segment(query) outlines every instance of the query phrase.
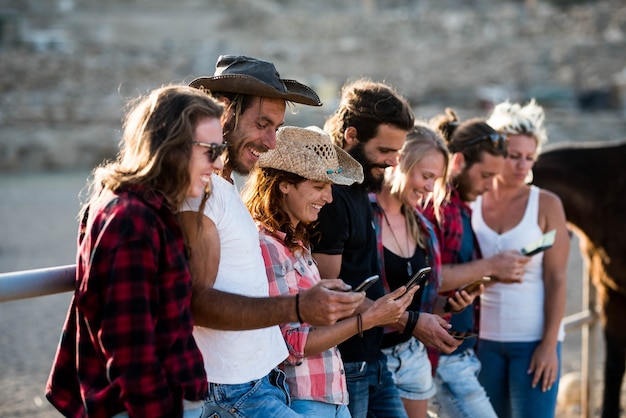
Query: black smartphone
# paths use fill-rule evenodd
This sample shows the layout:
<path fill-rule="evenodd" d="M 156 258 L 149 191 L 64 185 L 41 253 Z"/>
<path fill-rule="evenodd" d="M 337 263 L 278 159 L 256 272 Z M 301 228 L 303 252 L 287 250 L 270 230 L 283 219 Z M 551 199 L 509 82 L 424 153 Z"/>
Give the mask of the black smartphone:
<path fill-rule="evenodd" d="M 406 284 L 407 290 L 413 286 L 419 285 L 421 286 L 426 280 L 428 276 L 428 275 L 432 270 L 432 268 L 428 266 L 425 267 L 417 271 Z"/>
<path fill-rule="evenodd" d="M 472 332 L 466 332 L 450 330 L 448 332 L 453 338 L 463 340 L 477 337 L 477 334 Z"/>
<path fill-rule="evenodd" d="M 540 239 L 529 244 L 522 248 L 521 251 L 522 254 L 528 256 L 532 256 L 538 253 L 546 250 L 552 247 L 555 240 L 556 230 L 554 229 L 543 235 Z"/>
<path fill-rule="evenodd" d="M 379 279 L 379 275 L 373 275 L 367 278 L 354 289 L 352 290 L 356 292 L 366 291 L 370 287 Z"/>

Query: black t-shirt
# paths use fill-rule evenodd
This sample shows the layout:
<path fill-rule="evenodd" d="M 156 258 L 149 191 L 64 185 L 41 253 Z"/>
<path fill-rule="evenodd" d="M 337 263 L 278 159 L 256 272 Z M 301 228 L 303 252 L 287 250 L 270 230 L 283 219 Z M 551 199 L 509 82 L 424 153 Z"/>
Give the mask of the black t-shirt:
<path fill-rule="evenodd" d="M 333 185 L 333 202 L 324 206 L 320 212 L 319 219 L 315 232 L 320 234 L 312 240 L 313 252 L 331 255 L 342 255 L 342 263 L 339 277 L 354 288 L 369 276 L 380 273 L 377 259 L 376 238 L 373 223 L 373 216 L 367 193 L 360 185 L 348 186 L 341 186 Z M 339 348 L 344 362 L 373 361 L 379 351 L 383 332 L 382 328 L 375 327 L 365 332 L 362 338 L 357 335 L 340 344 Z M 374 301 L 384 295 L 384 288 L 380 280 L 367 290 L 366 296 Z"/>

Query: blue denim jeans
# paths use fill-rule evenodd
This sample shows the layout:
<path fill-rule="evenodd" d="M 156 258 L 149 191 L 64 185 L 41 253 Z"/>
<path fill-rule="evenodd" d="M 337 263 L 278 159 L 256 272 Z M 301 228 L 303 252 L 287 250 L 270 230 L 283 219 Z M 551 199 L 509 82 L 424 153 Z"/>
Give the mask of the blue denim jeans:
<path fill-rule="evenodd" d="M 414 338 L 412 338 L 407 341 L 382 350 L 387 356 L 387 365 L 392 374 L 393 379 L 401 397 L 410 400 L 426 400 L 431 398 L 435 394 L 436 390 L 432 376 L 432 367 L 425 346 Z"/>
<path fill-rule="evenodd" d="M 310 400 L 296 400 L 292 400 L 291 408 L 304 417 L 317 418 L 351 418 L 349 410 L 346 405 L 339 405 Z"/>
<path fill-rule="evenodd" d="M 542 392 L 540 384 L 533 388 L 531 386 L 533 375 L 527 373 L 532 355 L 540 342 L 514 342 L 504 343 L 486 340 L 479 340 L 478 347 L 478 353 L 483 369 L 479 375 L 479 379 L 490 398 L 495 410 L 500 418 L 553 418 L 555 413 L 559 379 L 547 392 Z M 557 354 L 559 362 L 559 377 L 561 370 L 561 342 L 557 346 Z"/>
<path fill-rule="evenodd" d="M 376 359 L 368 363 L 364 362 L 356 362 L 344 363 L 344 368 L 346 372 L 346 378 L 349 395 L 349 408 L 352 418 L 365 418 L 369 417 L 386 418 L 407 418 L 403 404 L 386 363 L 386 355 L 379 351 Z"/>
<path fill-rule="evenodd" d="M 474 353 L 473 349 L 468 349 L 458 354 L 444 355 L 440 357 L 435 377 L 437 392 L 433 399 L 433 404 L 437 407 L 440 418 L 498 418 L 484 389 L 480 384 L 477 378 L 481 368 L 481 364 Z"/>
<path fill-rule="evenodd" d="M 201 418 L 203 413 L 203 407 L 198 408 L 190 409 L 185 409 L 183 412 L 182 418 Z M 127 418 L 129 417 L 127 412 L 123 412 L 115 415 L 111 418 Z"/>
<path fill-rule="evenodd" d="M 255 417 L 260 418 L 274 417 L 281 418 L 293 418 L 301 416 L 290 408 L 290 399 L 284 373 L 280 369 L 275 369 L 266 376 L 260 379 L 242 384 L 219 384 L 209 383 L 209 393 L 204 405 L 203 418 L 222 418 L 226 417 L 243 418 Z"/>

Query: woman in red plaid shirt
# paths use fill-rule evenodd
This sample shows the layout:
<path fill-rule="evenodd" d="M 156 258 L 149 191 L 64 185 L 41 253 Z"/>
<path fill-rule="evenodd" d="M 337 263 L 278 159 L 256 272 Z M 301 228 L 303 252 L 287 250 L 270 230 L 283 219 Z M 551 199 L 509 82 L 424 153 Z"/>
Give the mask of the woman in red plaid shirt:
<path fill-rule="evenodd" d="M 225 149 L 220 122 L 222 107 L 204 93 L 186 86 L 171 86 L 158 89 L 140 101 L 126 116 L 120 152 L 116 160 L 98 167 L 94 172 L 90 198 L 82 209 L 78 241 L 76 287 L 47 386 L 46 397 L 66 417 L 200 417 L 207 390 L 207 381 L 200 352 L 192 336 L 193 323 L 190 310 L 191 280 L 181 229 L 174 214 L 186 197 L 206 196 L 212 171 L 223 167 L 219 157 Z"/>

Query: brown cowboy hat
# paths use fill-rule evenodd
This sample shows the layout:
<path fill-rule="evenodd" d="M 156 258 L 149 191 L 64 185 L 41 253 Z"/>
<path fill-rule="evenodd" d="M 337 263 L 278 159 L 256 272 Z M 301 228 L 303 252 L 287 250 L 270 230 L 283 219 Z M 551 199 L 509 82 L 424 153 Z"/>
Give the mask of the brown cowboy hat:
<path fill-rule="evenodd" d="M 320 99 L 313 89 L 294 80 L 281 79 L 274 65 L 270 62 L 246 56 L 222 55 L 217 60 L 215 74 L 209 77 L 200 77 L 190 82 L 189 86 L 214 92 L 223 92 L 243 94 L 260 97 L 279 98 L 289 101 L 314 106 L 322 106 Z"/>

